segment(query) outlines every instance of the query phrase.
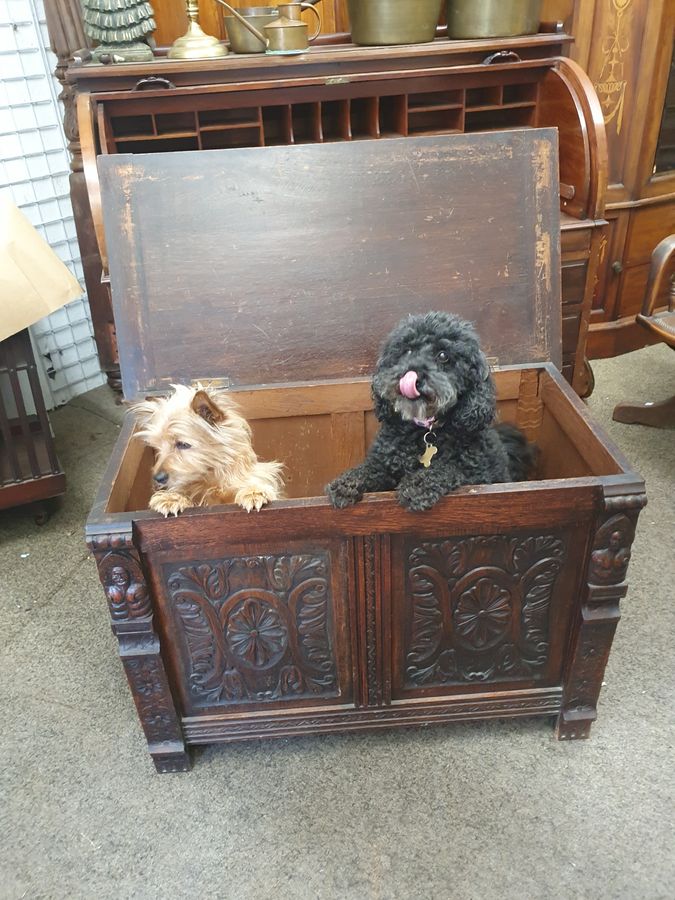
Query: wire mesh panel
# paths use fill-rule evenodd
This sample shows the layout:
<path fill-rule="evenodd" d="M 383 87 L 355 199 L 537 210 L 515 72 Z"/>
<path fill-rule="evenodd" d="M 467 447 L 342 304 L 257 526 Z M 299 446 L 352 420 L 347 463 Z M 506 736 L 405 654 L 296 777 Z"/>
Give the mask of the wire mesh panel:
<path fill-rule="evenodd" d="M 60 87 L 52 75 L 57 60 L 50 51 L 42 0 L 0 0 L 0 192 L 6 192 L 82 284 L 83 274 L 69 190 L 70 159 L 61 120 L 62 112 L 57 97 Z M 87 300 L 83 297 L 33 325 L 31 329 L 46 379 L 43 383 L 48 407 L 57 406 L 84 392 L 106 383 L 99 364 Z"/>

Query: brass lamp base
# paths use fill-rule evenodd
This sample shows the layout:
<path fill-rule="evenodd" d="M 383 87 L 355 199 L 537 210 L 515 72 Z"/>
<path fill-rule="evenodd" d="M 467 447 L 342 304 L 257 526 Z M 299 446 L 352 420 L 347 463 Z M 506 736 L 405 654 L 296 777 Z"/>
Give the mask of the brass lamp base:
<path fill-rule="evenodd" d="M 185 35 L 176 39 L 167 55 L 171 59 L 188 59 L 192 60 L 201 59 L 221 58 L 227 55 L 228 48 L 215 37 L 205 34 L 197 22 L 191 20 Z"/>

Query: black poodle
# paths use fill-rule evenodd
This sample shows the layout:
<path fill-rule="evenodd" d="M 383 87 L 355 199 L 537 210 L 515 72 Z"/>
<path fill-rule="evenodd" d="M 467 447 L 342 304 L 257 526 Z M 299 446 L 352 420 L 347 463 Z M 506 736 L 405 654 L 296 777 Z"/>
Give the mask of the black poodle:
<path fill-rule="evenodd" d="M 432 312 L 425 315 L 410 316 L 400 322 L 386 341 L 372 383 L 376 415 L 382 425 L 364 463 L 343 473 L 327 486 L 326 493 L 334 507 L 343 508 L 360 500 L 364 493 L 396 489 L 401 506 L 418 511 L 429 509 L 444 496 L 460 486 L 525 480 L 534 462 L 534 448 L 518 428 L 508 425 L 493 426 L 496 409 L 496 394 L 488 363 L 480 348 L 476 333 L 470 324 L 453 315 L 441 312 Z"/>

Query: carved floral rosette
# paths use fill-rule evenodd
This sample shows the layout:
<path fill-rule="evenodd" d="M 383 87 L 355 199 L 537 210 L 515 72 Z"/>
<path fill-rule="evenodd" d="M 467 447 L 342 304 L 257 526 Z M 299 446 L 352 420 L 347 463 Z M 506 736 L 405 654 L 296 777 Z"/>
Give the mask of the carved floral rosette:
<path fill-rule="evenodd" d="M 567 553 L 566 542 L 555 534 L 520 538 L 488 536 L 417 544 L 408 554 L 408 601 L 411 612 L 405 646 L 406 684 L 412 686 L 524 678 L 533 678 L 544 671 L 549 657 L 549 612 L 556 582 Z"/>
<path fill-rule="evenodd" d="M 165 578 L 182 645 L 192 702 L 199 707 L 241 702 L 255 702 L 316 696 L 331 697 L 339 694 L 331 619 L 329 557 L 326 552 L 309 555 L 252 556 L 165 567 Z"/>

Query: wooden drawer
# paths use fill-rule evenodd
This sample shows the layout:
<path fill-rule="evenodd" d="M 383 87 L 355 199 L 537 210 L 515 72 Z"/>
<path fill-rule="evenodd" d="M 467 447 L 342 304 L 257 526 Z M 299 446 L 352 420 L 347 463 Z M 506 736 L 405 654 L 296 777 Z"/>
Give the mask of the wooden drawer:
<path fill-rule="evenodd" d="M 566 219 L 569 217 L 562 217 L 561 226 L 561 250 L 564 261 L 566 255 L 574 254 L 576 255 L 590 250 L 592 227 L 586 228 L 566 227 Z"/>
<path fill-rule="evenodd" d="M 588 261 L 565 263 L 563 260 L 562 271 L 562 298 L 563 306 L 581 304 L 583 303 L 585 293 L 588 265 Z"/>

